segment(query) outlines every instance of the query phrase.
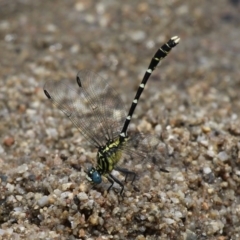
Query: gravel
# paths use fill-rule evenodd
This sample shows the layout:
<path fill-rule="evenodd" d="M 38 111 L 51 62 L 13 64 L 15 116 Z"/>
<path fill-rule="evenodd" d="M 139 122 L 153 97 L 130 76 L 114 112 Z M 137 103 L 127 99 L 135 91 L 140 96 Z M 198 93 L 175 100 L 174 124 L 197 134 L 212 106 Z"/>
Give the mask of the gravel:
<path fill-rule="evenodd" d="M 0 239 L 98 239 L 127 239 L 131 240 L 174 239 L 195 240 L 199 239 L 234 240 L 240 239 L 240 122 L 238 117 L 240 110 L 239 80 L 240 70 L 240 28 L 239 1 L 220 0 L 216 5 L 206 0 L 200 1 L 118 1 L 79 1 L 1 0 L 0 5 L 0 47 L 1 51 L 0 72 Z M 140 130 L 150 134 L 160 135 L 163 142 L 159 148 L 160 161 L 167 166 L 169 173 L 158 171 L 161 166 L 132 160 L 125 163 L 125 167 L 138 172 L 134 187 L 129 180 L 125 184 L 124 197 L 119 196 L 119 187 L 116 183 L 108 194 L 109 183 L 105 178 L 101 185 L 95 186 L 87 181 L 85 172 L 90 165 L 95 163 L 96 151 L 93 146 L 88 145 L 83 137 L 62 114 L 47 101 L 42 90 L 45 81 L 54 81 L 60 79 L 74 79 L 79 69 L 88 69 L 98 73 L 109 80 L 114 88 L 120 93 L 127 108 L 152 56 L 161 44 L 176 34 L 181 37 L 180 43 L 154 72 L 144 92 L 130 126 L 130 131 Z M 114 175 L 124 182 L 124 176 L 115 171 Z"/>

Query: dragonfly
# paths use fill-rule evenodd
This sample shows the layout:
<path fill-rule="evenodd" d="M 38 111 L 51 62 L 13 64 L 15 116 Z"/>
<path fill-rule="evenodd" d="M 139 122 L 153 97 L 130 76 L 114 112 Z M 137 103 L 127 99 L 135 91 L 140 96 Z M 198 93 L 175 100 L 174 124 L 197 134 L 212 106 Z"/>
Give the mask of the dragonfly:
<path fill-rule="evenodd" d="M 132 184 L 136 177 L 136 173 L 126 168 L 120 167 L 120 163 L 124 159 L 124 155 L 144 159 L 148 158 L 150 149 L 149 146 L 150 139 L 145 137 L 140 133 L 132 134 L 128 134 L 128 129 L 141 95 L 152 73 L 156 67 L 180 41 L 179 36 L 174 36 L 159 48 L 152 58 L 139 86 L 127 114 L 124 109 L 124 104 L 120 93 L 113 88 L 110 83 L 99 75 L 91 71 L 80 71 L 76 76 L 75 86 L 68 81 L 64 80 L 56 82 L 49 82 L 45 83 L 43 90 L 47 98 L 60 110 L 66 115 L 89 143 L 97 148 L 96 161 L 95 166 L 92 166 L 86 171 L 88 180 L 95 184 L 100 184 L 102 181 L 102 176 L 104 176 L 110 181 L 109 192 L 115 182 L 121 186 L 120 195 L 124 192 L 124 184 L 116 177 L 111 173 L 114 169 L 126 175 L 125 181 L 128 176 L 132 175 Z M 163 171 L 168 172 L 166 169 L 160 169 Z"/>

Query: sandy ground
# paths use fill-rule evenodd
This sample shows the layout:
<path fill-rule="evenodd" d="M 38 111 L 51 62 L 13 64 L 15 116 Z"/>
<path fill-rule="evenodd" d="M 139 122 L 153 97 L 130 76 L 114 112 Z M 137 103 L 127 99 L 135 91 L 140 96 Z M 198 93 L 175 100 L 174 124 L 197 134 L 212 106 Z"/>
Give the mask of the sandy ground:
<path fill-rule="evenodd" d="M 159 1 L 80 1 L 0 0 L 0 7 L 0 210 L 0 239 L 147 239 L 182 239 L 191 240 L 200 239 L 235 240 L 240 239 L 240 122 L 239 118 L 240 106 L 240 13 L 240 0 L 198 1 L 167 0 Z M 141 78 L 152 56 L 161 45 L 174 35 L 178 35 L 182 40 L 155 71 L 148 84 L 136 111 L 130 128 L 161 137 L 167 149 L 166 160 L 170 173 L 163 173 L 150 162 L 132 161 L 124 164 L 140 173 L 134 187 L 129 182 L 125 184 L 123 198 L 119 196 L 119 186 L 115 185 L 108 194 L 108 181 L 98 186 L 93 186 L 87 180 L 84 172 L 89 163 L 95 164 L 96 148 L 87 144 L 85 139 L 66 117 L 51 105 L 44 95 L 42 89 L 44 82 L 62 79 L 74 79 L 79 69 L 87 69 L 97 73 L 109 80 L 110 84 L 120 93 L 124 103 L 122 108 L 128 109 Z M 124 180 L 118 173 L 113 172 L 119 179 Z"/>

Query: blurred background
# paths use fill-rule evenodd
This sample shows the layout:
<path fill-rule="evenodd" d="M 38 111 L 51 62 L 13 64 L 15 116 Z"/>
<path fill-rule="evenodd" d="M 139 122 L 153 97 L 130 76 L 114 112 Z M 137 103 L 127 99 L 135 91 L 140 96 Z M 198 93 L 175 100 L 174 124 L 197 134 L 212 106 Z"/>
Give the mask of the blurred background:
<path fill-rule="evenodd" d="M 114 1 L 80 1 L 74 0 L 64 1 L 58 0 L 54 1 L 0 0 L 0 48 L 1 52 L 0 67 L 0 115 L 1 123 L 0 134 L 1 142 L 8 141 L 0 147 L 0 153 L 8 153 L 9 158 L 13 153 L 11 148 L 5 146 L 15 141 L 14 151 L 29 153 L 44 140 L 43 123 L 42 115 L 46 107 L 46 102 L 41 89 L 45 81 L 66 78 L 74 78 L 79 70 L 86 69 L 93 71 L 110 80 L 116 89 L 123 93 L 123 98 L 128 104 L 155 51 L 172 36 L 177 35 L 181 38 L 181 42 L 155 72 L 149 85 L 149 92 L 143 95 L 144 103 L 148 102 L 149 94 L 158 92 L 160 101 L 159 109 L 163 104 L 166 109 L 176 111 L 183 108 L 182 114 L 189 114 L 185 105 L 193 104 L 194 112 L 201 111 L 218 121 L 223 121 L 223 117 L 228 118 L 239 112 L 240 107 L 238 90 L 239 86 L 240 46 L 239 40 L 240 34 L 240 17 L 239 13 L 240 5 L 238 0 L 221 0 L 216 2 L 202 1 L 194 1 L 188 2 L 179 0 L 169 1 Z M 205 97 L 211 94 L 217 99 L 210 99 Z M 224 108 L 221 113 L 218 108 Z"/>
<path fill-rule="evenodd" d="M 22 164 L 28 164 L 42 157 L 46 152 L 53 153 L 65 149 L 68 153 L 75 152 L 74 147 L 78 142 L 78 131 L 72 129 L 71 123 L 57 111 L 52 110 L 52 107 L 43 94 L 42 87 L 45 81 L 53 81 L 64 78 L 73 80 L 80 69 L 88 69 L 108 79 L 114 87 L 121 94 L 127 108 L 152 57 L 158 48 L 171 37 L 176 35 L 181 38 L 179 45 L 174 49 L 153 74 L 136 112 L 135 123 L 141 128 L 142 118 L 151 123 L 151 128 L 146 130 L 152 133 L 155 126 L 166 122 L 164 112 L 168 111 L 167 122 L 173 128 L 180 128 L 184 126 L 195 126 L 207 123 L 207 126 L 213 126 L 216 135 L 223 131 L 228 136 L 234 137 L 234 145 L 228 148 L 234 150 L 238 143 L 240 125 L 239 121 L 240 103 L 239 91 L 240 87 L 240 0 L 199 1 L 195 0 L 189 1 L 178 0 L 128 1 L 54 0 L 0 0 L 0 163 L 2 176 Z M 193 129 L 192 141 L 201 139 L 201 131 Z M 210 131 L 205 127 L 205 132 Z"/>

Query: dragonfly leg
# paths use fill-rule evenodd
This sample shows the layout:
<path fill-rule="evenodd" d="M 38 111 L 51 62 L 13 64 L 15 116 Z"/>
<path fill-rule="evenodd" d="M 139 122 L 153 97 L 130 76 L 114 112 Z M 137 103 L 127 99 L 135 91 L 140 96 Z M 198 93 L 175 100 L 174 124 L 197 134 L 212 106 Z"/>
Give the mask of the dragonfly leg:
<path fill-rule="evenodd" d="M 111 184 L 107 191 L 109 192 L 112 187 L 114 183 L 114 182 L 118 183 L 121 187 L 120 195 L 122 195 L 124 188 L 124 184 L 119 180 L 111 174 L 110 173 L 107 177 L 107 178 Z"/>
<path fill-rule="evenodd" d="M 116 170 L 124 174 L 125 174 L 125 182 L 126 182 L 129 175 L 132 175 L 133 177 L 131 183 L 132 185 L 135 180 L 137 174 L 136 173 L 125 168 L 116 167 L 115 170 Z"/>

